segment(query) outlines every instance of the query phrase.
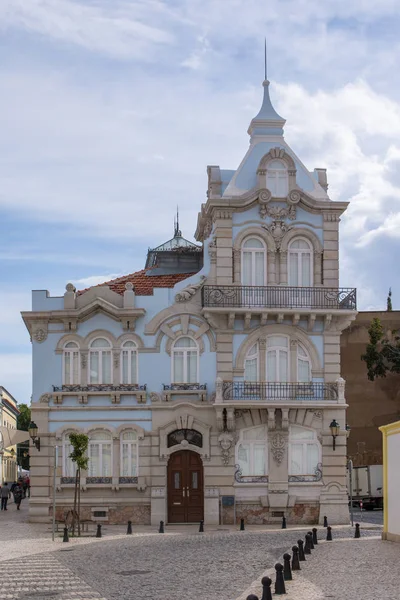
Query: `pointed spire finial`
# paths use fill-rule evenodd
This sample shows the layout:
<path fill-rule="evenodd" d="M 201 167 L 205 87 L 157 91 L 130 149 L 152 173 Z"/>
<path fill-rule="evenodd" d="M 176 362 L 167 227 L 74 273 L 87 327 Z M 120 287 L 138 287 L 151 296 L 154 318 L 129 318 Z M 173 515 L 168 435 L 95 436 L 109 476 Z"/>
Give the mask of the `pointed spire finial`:
<path fill-rule="evenodd" d="M 174 218 L 174 237 L 181 236 L 182 236 L 182 234 L 179 227 L 179 208 L 177 204 L 177 207 L 176 218 Z"/>
<path fill-rule="evenodd" d="M 264 53 L 264 80 L 267 80 L 267 45 L 266 38 L 265 36 Z"/>

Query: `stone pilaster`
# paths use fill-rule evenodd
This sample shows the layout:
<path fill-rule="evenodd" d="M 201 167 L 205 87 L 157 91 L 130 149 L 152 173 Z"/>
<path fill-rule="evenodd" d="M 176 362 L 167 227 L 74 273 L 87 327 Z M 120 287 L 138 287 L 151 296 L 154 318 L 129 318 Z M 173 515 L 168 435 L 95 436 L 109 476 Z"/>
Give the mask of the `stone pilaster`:
<path fill-rule="evenodd" d="M 233 357 L 233 338 L 232 333 L 219 330 L 216 332 L 217 354 L 217 376 L 225 380 L 231 380 L 233 376 L 233 367 L 232 363 Z"/>
<path fill-rule="evenodd" d="M 226 209 L 216 209 L 214 212 L 214 227 L 216 242 L 216 276 L 218 285 L 232 285 L 233 269 L 232 242 L 232 210 Z"/>
<path fill-rule="evenodd" d="M 333 212 L 324 212 L 323 215 L 324 219 L 323 226 L 324 243 L 323 266 L 323 286 L 337 288 L 339 284 L 339 262 L 338 258 L 339 238 L 339 223 L 340 219 L 338 214 Z"/>

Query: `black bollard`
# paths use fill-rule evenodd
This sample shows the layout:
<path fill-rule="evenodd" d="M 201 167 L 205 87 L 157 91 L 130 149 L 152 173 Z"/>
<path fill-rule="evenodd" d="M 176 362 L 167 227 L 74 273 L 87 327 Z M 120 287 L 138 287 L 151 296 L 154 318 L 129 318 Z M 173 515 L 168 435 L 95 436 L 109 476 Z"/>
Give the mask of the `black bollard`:
<path fill-rule="evenodd" d="M 360 530 L 360 524 L 358 523 L 356 523 L 355 528 L 355 536 L 353 536 L 357 539 L 361 537 Z"/>
<path fill-rule="evenodd" d="M 324 527 L 328 527 L 328 521 L 326 516 L 324 516 L 324 520 L 323 525 Z"/>
<path fill-rule="evenodd" d="M 244 531 L 245 529 L 244 518 L 241 518 L 240 525 L 240 531 Z"/>
<path fill-rule="evenodd" d="M 286 553 L 283 555 L 284 563 L 284 568 L 283 572 L 284 580 L 286 581 L 290 581 L 293 579 L 291 569 L 291 558 L 290 554 Z"/>
<path fill-rule="evenodd" d="M 304 544 L 303 540 L 298 540 L 299 556 L 299 561 L 306 561 L 306 559 L 304 551 Z"/>
<path fill-rule="evenodd" d="M 266 576 L 262 578 L 261 583 L 263 588 L 263 592 L 261 600 L 272 600 L 272 594 L 271 590 L 272 580 L 268 577 Z"/>
<path fill-rule="evenodd" d="M 132 534 L 132 522 L 130 521 L 128 521 L 127 530 L 127 535 Z"/>
<path fill-rule="evenodd" d="M 204 522 L 202 519 L 200 522 L 199 528 L 199 532 L 204 532 Z"/>
<path fill-rule="evenodd" d="M 64 528 L 63 542 L 69 542 L 68 528 L 66 525 Z"/>
<path fill-rule="evenodd" d="M 286 519 L 284 515 L 282 518 L 282 527 L 280 528 L 285 529 L 287 528 L 286 522 Z"/>
<path fill-rule="evenodd" d="M 317 528 L 313 528 L 312 531 L 312 535 L 313 543 L 314 545 L 318 545 Z"/>
<path fill-rule="evenodd" d="M 97 524 L 97 529 L 95 537 L 97 538 L 101 538 L 102 536 L 101 528 L 101 524 Z"/>
<path fill-rule="evenodd" d="M 301 570 L 299 559 L 299 549 L 297 546 L 293 546 L 292 549 L 292 564 L 291 568 L 293 572 L 294 571 Z"/>
<path fill-rule="evenodd" d="M 276 574 L 275 589 L 275 594 L 278 595 L 286 594 L 286 592 L 283 574 L 283 566 L 280 562 L 275 565 Z"/>
<path fill-rule="evenodd" d="M 304 552 L 305 555 L 310 555 L 311 553 L 310 537 L 308 533 L 307 533 L 305 537 Z"/>
<path fill-rule="evenodd" d="M 329 525 L 327 528 L 327 535 L 326 540 L 328 541 L 332 541 L 332 529 Z"/>
<path fill-rule="evenodd" d="M 310 537 L 310 549 L 312 550 L 314 549 L 313 536 L 312 531 L 309 531 L 308 534 Z"/>
<path fill-rule="evenodd" d="M 164 533 L 164 521 L 160 521 L 159 529 L 159 533 Z"/>
<path fill-rule="evenodd" d="M 258 600 L 258 597 L 256 595 L 252 594 L 251 594 L 247 596 L 246 600 Z"/>

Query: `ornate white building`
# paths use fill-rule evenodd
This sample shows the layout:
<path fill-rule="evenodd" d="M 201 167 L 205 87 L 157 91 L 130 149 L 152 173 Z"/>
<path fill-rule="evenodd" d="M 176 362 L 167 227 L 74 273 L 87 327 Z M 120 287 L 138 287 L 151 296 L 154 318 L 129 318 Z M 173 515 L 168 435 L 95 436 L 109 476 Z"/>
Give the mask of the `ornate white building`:
<path fill-rule="evenodd" d="M 209 165 L 207 199 L 200 209 L 195 236 L 198 246 L 184 239 L 176 223 L 174 238 L 149 252 L 144 270 L 78 293 L 70 283 L 62 299 L 41 291 L 33 292 L 32 312 L 22 313 L 33 343 L 33 393 L 32 416 L 39 429 L 42 450 L 31 449 L 32 491 L 30 510 L 31 520 L 49 520 L 51 512 L 53 446 L 61 447 L 61 460 L 57 472 L 57 516 L 72 506 L 74 474 L 68 437 L 70 431 L 85 431 L 89 437 L 89 469 L 81 478 L 83 517 L 111 522 L 158 523 L 188 522 L 227 523 L 242 517 L 250 523 L 271 523 L 286 517 L 290 523 L 317 523 L 327 514 L 330 524 L 348 522 L 346 479 L 346 411 L 345 384 L 340 375 L 340 333 L 356 316 L 356 290 L 339 288 L 338 233 L 340 217 L 348 203 L 330 201 L 325 168 L 309 172 L 283 138 L 284 121 L 271 106 L 268 81 L 264 81 L 264 97 L 259 114 L 249 123 L 250 147 L 236 171 Z M 330 424 L 335 419 L 342 428 L 333 440 Z"/>

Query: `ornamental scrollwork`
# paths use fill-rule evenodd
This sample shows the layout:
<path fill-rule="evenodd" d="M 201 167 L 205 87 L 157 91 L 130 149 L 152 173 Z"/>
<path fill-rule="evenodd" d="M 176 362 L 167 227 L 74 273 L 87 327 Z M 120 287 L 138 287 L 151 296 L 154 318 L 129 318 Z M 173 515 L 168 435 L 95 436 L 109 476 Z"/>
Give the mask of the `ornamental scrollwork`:
<path fill-rule="evenodd" d="M 229 464 L 230 456 L 232 447 L 235 445 L 236 439 L 236 435 L 231 432 L 222 432 L 218 438 L 218 443 L 220 447 L 221 451 L 221 457 L 222 461 L 225 466 Z"/>
<path fill-rule="evenodd" d="M 234 478 L 237 483 L 268 483 L 269 479 L 267 475 L 261 476 L 243 476 L 242 471 L 242 470 L 239 464 L 235 464 L 235 469 Z"/>
<path fill-rule="evenodd" d="M 287 198 L 287 202 L 292 205 L 298 204 L 300 202 L 301 198 L 301 193 L 297 190 L 291 190 L 288 195 Z"/>
<path fill-rule="evenodd" d="M 205 282 L 206 277 L 201 275 L 201 279 L 198 283 L 189 285 L 183 289 L 175 295 L 175 302 L 186 302 L 190 300 L 195 294 L 198 290 L 202 288 Z"/>
<path fill-rule="evenodd" d="M 293 475 L 289 476 L 288 481 L 291 482 L 314 482 L 321 481 L 322 479 L 322 463 L 318 463 L 318 464 L 315 469 L 313 475 Z"/>
<path fill-rule="evenodd" d="M 274 220 L 267 225 L 263 225 L 262 227 L 269 231 L 274 239 L 276 249 L 280 251 L 282 241 L 285 235 L 288 231 L 292 229 L 292 226 L 287 225 L 283 220 Z"/>
<path fill-rule="evenodd" d="M 33 337 L 36 342 L 40 343 L 44 342 L 47 338 L 47 334 L 48 335 L 46 330 L 42 328 L 39 328 L 35 330 L 33 334 Z"/>
<path fill-rule="evenodd" d="M 259 209 L 259 213 L 262 219 L 264 219 L 268 216 L 275 220 L 289 219 L 292 220 L 296 219 L 296 207 L 292 205 L 287 207 L 271 206 L 264 204 L 262 204 Z"/>
<path fill-rule="evenodd" d="M 286 440 L 284 436 L 280 433 L 276 433 L 272 438 L 271 443 L 271 452 L 275 462 L 279 465 L 281 464 L 285 454 L 286 446 Z"/>

